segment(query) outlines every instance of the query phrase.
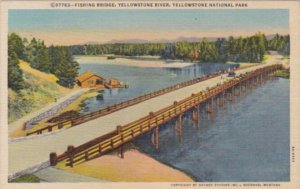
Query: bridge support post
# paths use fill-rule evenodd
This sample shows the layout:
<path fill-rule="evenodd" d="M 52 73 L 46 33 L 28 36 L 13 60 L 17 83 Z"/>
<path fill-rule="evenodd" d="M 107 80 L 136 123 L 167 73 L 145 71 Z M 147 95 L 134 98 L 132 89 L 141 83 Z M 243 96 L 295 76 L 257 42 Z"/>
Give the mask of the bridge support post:
<path fill-rule="evenodd" d="M 251 90 L 250 79 L 247 79 L 247 86 L 248 84 L 247 90 L 248 88 L 250 92 Z"/>
<path fill-rule="evenodd" d="M 201 114 L 200 112 L 201 104 L 200 104 L 198 105 L 197 106 L 197 128 L 200 128 L 200 120 L 201 116 L 200 118 Z"/>
<path fill-rule="evenodd" d="M 232 90 L 231 92 L 227 91 L 227 99 L 228 101 L 232 101 Z"/>
<path fill-rule="evenodd" d="M 155 131 L 156 135 L 155 133 L 156 137 L 155 136 L 156 144 L 155 142 L 156 145 L 155 146 L 157 150 L 159 147 L 159 127 L 156 127 Z"/>
<path fill-rule="evenodd" d="M 224 108 L 225 100 L 225 91 L 223 91 L 222 94 L 222 108 Z"/>
<path fill-rule="evenodd" d="M 214 95 L 211 99 L 211 113 L 215 112 L 214 111 Z"/>
<path fill-rule="evenodd" d="M 232 86 L 231 95 L 231 101 L 234 101 L 234 96 L 235 88 L 236 87 Z"/>
<path fill-rule="evenodd" d="M 213 113 L 214 111 L 214 97 L 214 96 L 210 98 L 212 99 L 208 99 L 205 103 L 206 103 L 206 112 L 209 113 Z"/>
<path fill-rule="evenodd" d="M 182 115 L 181 113 L 178 117 L 178 120 L 176 122 L 176 128 L 175 128 L 179 138 L 180 144 L 182 141 L 182 125 L 183 127 L 182 119 Z"/>
<path fill-rule="evenodd" d="M 256 86 L 258 86 L 259 76 L 256 76 Z"/>
<path fill-rule="evenodd" d="M 196 128 L 199 128 L 199 118 L 200 120 L 199 115 L 199 106 L 201 105 L 196 105 L 193 110 L 192 113 L 192 117 L 191 117 L 193 122 L 196 126 Z"/>
<path fill-rule="evenodd" d="M 159 149 L 159 128 L 158 126 L 156 127 L 152 130 L 151 139 L 151 143 L 155 148 L 156 150 Z"/>
<path fill-rule="evenodd" d="M 240 88 L 239 84 L 237 84 L 234 90 L 234 96 L 239 96 L 239 86 Z"/>
<path fill-rule="evenodd" d="M 209 111 L 209 105 L 207 100 L 205 103 L 205 109 L 208 114 Z"/>

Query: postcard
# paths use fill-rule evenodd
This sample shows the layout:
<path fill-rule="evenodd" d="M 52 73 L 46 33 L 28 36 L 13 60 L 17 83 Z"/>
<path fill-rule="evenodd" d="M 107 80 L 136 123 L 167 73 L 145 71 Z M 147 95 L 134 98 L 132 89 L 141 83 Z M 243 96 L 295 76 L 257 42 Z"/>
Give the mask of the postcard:
<path fill-rule="evenodd" d="M 1 121 L 1 159 L 0 163 L 1 188 L 185 188 L 279 188 L 300 189 L 300 108 L 300 63 L 300 2 L 296 1 L 14 1 L 1 1 Z"/>

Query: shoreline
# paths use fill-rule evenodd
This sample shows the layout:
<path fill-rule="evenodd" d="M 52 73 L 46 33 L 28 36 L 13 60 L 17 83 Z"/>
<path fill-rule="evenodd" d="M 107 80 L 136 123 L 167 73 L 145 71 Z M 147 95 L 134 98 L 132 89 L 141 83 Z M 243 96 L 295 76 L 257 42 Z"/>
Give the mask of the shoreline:
<path fill-rule="evenodd" d="M 88 64 L 109 65 L 117 65 L 133 67 L 146 68 L 183 68 L 195 65 L 196 64 L 206 64 L 210 62 L 186 62 L 183 60 L 175 59 L 177 60 L 165 60 L 161 59 L 157 56 L 118 56 L 117 55 L 115 59 L 107 59 L 107 56 L 102 55 L 96 56 L 98 55 L 75 55 L 74 58 L 79 64 Z M 223 62 L 224 64 L 235 65 L 239 66 L 241 68 L 245 68 L 257 65 L 260 63 L 242 62 Z"/>
<path fill-rule="evenodd" d="M 144 68 L 182 68 L 194 65 L 196 63 L 185 62 L 181 60 L 174 60 L 170 61 L 166 60 L 162 60 L 158 58 L 153 58 L 153 60 L 139 59 L 135 57 L 129 58 L 131 57 L 122 57 L 114 59 L 108 60 L 106 56 L 92 56 L 88 55 L 88 56 L 83 55 L 77 56 L 79 55 L 73 57 L 80 64 L 88 64 L 115 65 L 130 66 Z"/>
<path fill-rule="evenodd" d="M 197 178 L 191 174 L 172 165 L 166 162 L 163 162 L 152 156 L 148 153 L 143 150 L 136 145 L 134 144 L 132 145 L 141 153 L 161 163 L 169 167 L 174 169 L 175 170 L 179 171 L 183 173 L 187 176 L 191 178 L 194 182 L 201 182 L 201 180 L 197 180 Z"/>
<path fill-rule="evenodd" d="M 136 145 L 130 143 L 124 146 L 124 158 L 122 159 L 119 157 L 116 151 L 113 151 L 107 154 L 86 162 L 80 164 L 73 167 L 74 168 L 67 167 L 62 163 L 56 166 L 59 169 L 69 172 L 94 178 L 105 180 L 112 182 L 196 182 L 196 179 L 192 176 L 185 172 L 157 160 L 148 154 L 141 151 Z"/>

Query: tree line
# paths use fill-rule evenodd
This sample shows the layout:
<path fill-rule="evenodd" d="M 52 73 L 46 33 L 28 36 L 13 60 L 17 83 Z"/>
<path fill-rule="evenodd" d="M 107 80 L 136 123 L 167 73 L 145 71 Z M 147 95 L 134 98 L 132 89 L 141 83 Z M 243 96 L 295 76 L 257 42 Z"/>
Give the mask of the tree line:
<path fill-rule="evenodd" d="M 289 45 L 290 47 L 289 35 L 284 36 L 277 34 L 271 39 L 269 41 L 264 34 L 260 32 L 252 36 L 246 37 L 239 37 L 235 38 L 231 36 L 227 38 L 219 38 L 215 41 L 209 41 L 206 37 L 200 42 L 185 42 L 163 43 L 125 43 L 103 44 L 95 44 L 77 45 L 69 46 L 70 51 L 74 54 L 79 55 L 97 55 L 110 54 L 130 56 L 152 55 L 159 56 L 163 59 L 182 59 L 187 61 L 206 62 L 224 62 L 228 61 L 249 62 L 261 62 L 266 51 L 271 50 L 275 50 L 283 54 L 289 54 Z"/>
<path fill-rule="evenodd" d="M 289 55 L 290 47 L 290 39 L 289 35 L 284 36 L 277 34 L 271 39 L 268 40 L 264 34 L 260 32 L 252 36 L 235 38 L 231 36 L 227 38 L 219 38 L 214 41 L 209 41 L 206 37 L 200 42 L 185 42 L 163 43 L 125 43 L 103 44 L 94 44 L 63 46 L 52 46 L 47 47 L 42 40 L 34 38 L 29 41 L 25 38 L 23 38 L 12 32 L 8 37 L 8 87 L 16 91 L 24 88 L 23 73 L 19 66 L 19 58 L 29 62 L 30 66 L 43 72 L 51 73 L 57 76 L 59 84 L 66 87 L 72 88 L 75 84 L 78 73 L 79 67 L 78 63 L 73 59 L 72 55 L 96 55 L 111 54 L 129 56 L 139 56 L 146 55 L 159 56 L 163 59 L 180 59 L 193 62 L 225 62 L 229 61 L 238 62 L 262 62 L 264 56 L 268 50 L 274 50 L 284 54 Z"/>
<path fill-rule="evenodd" d="M 29 42 L 26 38 L 22 38 L 15 33 L 11 33 L 8 37 L 8 87 L 16 91 L 25 88 L 23 77 L 23 73 L 19 66 L 19 59 L 21 59 L 28 62 L 32 68 L 34 68 L 46 73 L 51 73 L 57 76 L 58 80 L 58 84 L 67 87 L 72 88 L 75 84 L 76 78 L 78 74 L 79 64 L 73 60 L 72 54 L 69 48 L 61 46 L 51 46 L 47 47 L 42 40 L 38 40 L 34 38 Z"/>

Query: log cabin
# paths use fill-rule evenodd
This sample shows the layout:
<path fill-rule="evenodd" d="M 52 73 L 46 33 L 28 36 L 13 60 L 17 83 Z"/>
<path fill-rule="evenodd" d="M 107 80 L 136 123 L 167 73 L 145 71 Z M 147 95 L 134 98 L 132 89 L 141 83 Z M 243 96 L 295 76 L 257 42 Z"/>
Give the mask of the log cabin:
<path fill-rule="evenodd" d="M 89 71 L 84 73 L 78 77 L 77 78 L 77 82 L 78 86 L 82 87 L 83 88 L 102 88 L 104 87 L 104 83 L 105 79 L 104 78 Z"/>

